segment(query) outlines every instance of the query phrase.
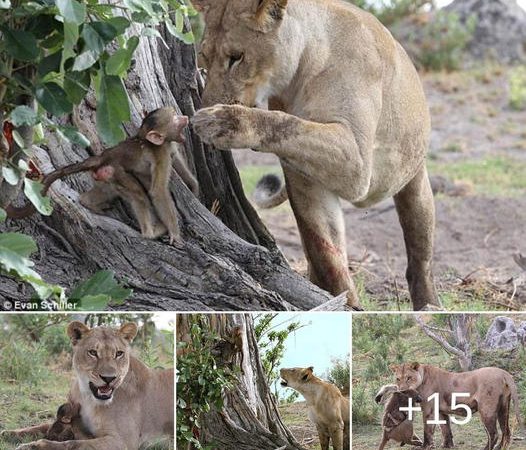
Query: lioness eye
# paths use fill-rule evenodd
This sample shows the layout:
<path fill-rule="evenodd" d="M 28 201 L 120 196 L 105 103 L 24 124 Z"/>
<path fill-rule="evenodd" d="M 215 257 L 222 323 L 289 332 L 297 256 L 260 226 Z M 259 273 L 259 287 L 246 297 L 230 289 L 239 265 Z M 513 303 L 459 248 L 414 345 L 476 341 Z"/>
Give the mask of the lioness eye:
<path fill-rule="evenodd" d="M 229 61 L 229 69 L 231 68 L 238 63 L 241 62 L 244 56 L 244 54 L 242 53 L 235 53 L 231 55 Z"/>
<path fill-rule="evenodd" d="M 119 358 L 123 356 L 124 354 L 124 352 L 122 351 L 117 351 L 116 353 L 116 357 Z"/>
<path fill-rule="evenodd" d="M 97 357 L 98 355 L 97 356 L 97 351 L 95 350 L 90 350 L 89 349 L 88 354 L 93 357 Z"/>

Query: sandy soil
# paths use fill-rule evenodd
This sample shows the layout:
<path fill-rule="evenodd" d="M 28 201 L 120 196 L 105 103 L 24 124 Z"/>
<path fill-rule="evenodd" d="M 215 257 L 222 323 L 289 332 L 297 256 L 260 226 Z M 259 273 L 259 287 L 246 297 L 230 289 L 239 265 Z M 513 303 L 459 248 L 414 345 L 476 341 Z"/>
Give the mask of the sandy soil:
<path fill-rule="evenodd" d="M 526 253 L 526 190 L 511 197 L 476 194 L 454 198 L 440 195 L 436 198 L 437 216 L 436 246 L 434 272 L 439 289 L 445 293 L 459 286 L 482 280 L 490 283 L 491 291 L 507 291 L 495 302 L 506 305 L 512 295 L 514 308 L 520 308 L 526 300 L 526 289 L 521 280 L 521 271 L 511 256 L 516 252 Z M 453 163 L 492 156 L 510 157 L 522 161 L 526 161 L 526 112 L 512 111 L 508 106 L 507 69 L 490 67 L 475 71 L 450 74 L 431 74 L 423 76 L 433 121 L 433 128 L 429 158 L 439 163 Z M 371 209 L 361 210 L 344 203 L 347 235 L 347 248 L 352 267 L 363 273 L 366 289 L 375 301 L 396 297 L 407 298 L 404 275 L 406 259 L 401 232 L 395 212 L 391 210 L 378 214 L 393 201 L 387 200 Z M 296 225 L 290 208 L 286 206 L 269 211 L 261 211 L 262 217 L 290 262 L 301 271 L 306 266 Z M 236 150 L 235 157 L 239 168 L 264 165 L 278 166 L 275 155 L 258 153 L 247 150 Z"/>

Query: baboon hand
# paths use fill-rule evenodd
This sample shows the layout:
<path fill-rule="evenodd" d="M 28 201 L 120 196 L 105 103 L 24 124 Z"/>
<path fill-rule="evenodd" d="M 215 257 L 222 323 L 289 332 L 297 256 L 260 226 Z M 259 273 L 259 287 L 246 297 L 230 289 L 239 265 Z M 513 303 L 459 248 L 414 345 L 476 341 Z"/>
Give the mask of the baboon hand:
<path fill-rule="evenodd" d="M 219 149 L 242 148 L 256 148 L 259 144 L 257 129 L 254 125 L 253 120 L 254 110 L 240 105 L 217 105 L 197 111 L 191 122 L 195 131 L 205 143 L 210 144 Z"/>

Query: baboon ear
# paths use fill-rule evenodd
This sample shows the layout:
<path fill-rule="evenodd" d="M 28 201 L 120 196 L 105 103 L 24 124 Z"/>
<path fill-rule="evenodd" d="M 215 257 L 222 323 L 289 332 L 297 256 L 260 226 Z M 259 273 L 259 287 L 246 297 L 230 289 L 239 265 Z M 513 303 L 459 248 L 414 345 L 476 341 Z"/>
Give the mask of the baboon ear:
<path fill-rule="evenodd" d="M 67 334 L 69 337 L 72 345 L 76 345 L 81 338 L 85 335 L 91 330 L 85 324 L 79 321 L 74 321 L 69 324 L 67 328 Z"/>
<path fill-rule="evenodd" d="M 248 26 L 254 30 L 266 33 L 278 27 L 285 16 L 288 0 L 258 0 L 258 6 L 255 14 L 247 16 L 245 19 Z"/>
<path fill-rule="evenodd" d="M 136 337 L 138 330 L 137 325 L 134 323 L 125 323 L 120 329 L 119 332 L 122 337 L 126 340 L 131 343 L 134 338 Z"/>
<path fill-rule="evenodd" d="M 165 140 L 165 135 L 155 130 L 151 130 L 146 134 L 145 139 L 151 143 L 158 146 L 164 144 Z"/>
<path fill-rule="evenodd" d="M 418 370 L 420 368 L 420 364 L 418 362 L 415 362 L 411 363 L 411 368 L 414 370 Z"/>

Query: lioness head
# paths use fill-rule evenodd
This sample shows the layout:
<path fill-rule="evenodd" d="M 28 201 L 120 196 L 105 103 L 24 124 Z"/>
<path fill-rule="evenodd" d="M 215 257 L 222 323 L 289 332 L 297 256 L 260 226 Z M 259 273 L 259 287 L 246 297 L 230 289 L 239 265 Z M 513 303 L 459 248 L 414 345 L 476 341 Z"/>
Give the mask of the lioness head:
<path fill-rule="evenodd" d="M 112 400 L 114 392 L 122 383 L 128 372 L 130 360 L 130 344 L 137 333 L 137 325 L 133 323 L 127 323 L 119 329 L 115 329 L 104 327 L 98 327 L 91 329 L 82 323 L 77 321 L 68 324 L 67 332 L 73 346 L 73 367 L 77 375 L 80 389 L 83 393 L 91 394 L 97 401 L 108 402 Z"/>
<path fill-rule="evenodd" d="M 306 368 L 284 368 L 280 370 L 281 382 L 281 386 L 285 387 L 289 387 L 295 389 L 301 388 L 301 385 L 304 384 L 309 383 L 313 376 L 313 367 Z"/>
<path fill-rule="evenodd" d="M 406 363 L 399 365 L 394 365 L 390 366 L 390 368 L 396 376 L 396 384 L 400 391 L 415 390 L 422 384 L 423 380 L 423 375 L 420 364 L 416 362 L 412 363 Z"/>
<path fill-rule="evenodd" d="M 203 97 L 203 107 L 219 103 L 253 106 L 264 103 L 272 93 L 271 80 L 276 73 L 281 71 L 284 59 L 279 50 L 281 46 L 278 39 L 278 31 L 286 13 L 287 0 L 194 0 L 195 6 L 205 12 L 206 27 L 199 57 L 199 65 L 207 70 L 207 81 Z"/>

